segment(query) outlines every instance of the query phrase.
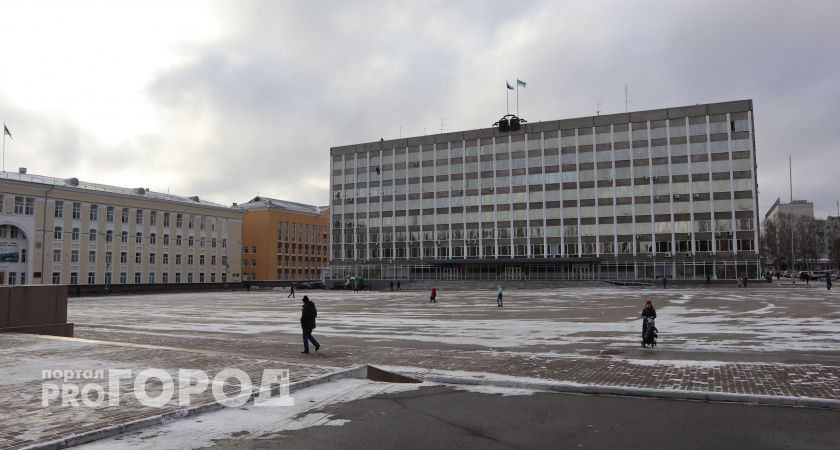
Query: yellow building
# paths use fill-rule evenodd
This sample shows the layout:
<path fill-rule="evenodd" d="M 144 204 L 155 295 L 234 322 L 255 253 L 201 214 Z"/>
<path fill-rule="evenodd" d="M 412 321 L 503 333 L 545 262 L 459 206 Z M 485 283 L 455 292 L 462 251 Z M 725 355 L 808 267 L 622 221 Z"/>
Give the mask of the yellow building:
<path fill-rule="evenodd" d="M 329 212 L 327 208 L 262 197 L 256 197 L 248 202 L 238 206 L 244 210 L 243 223 L 242 272 L 243 280 L 259 281 L 320 280 L 320 269 L 328 265 L 328 228 Z"/>
<path fill-rule="evenodd" d="M 154 192 L 144 188 L 127 188 L 84 182 L 75 178 L 63 179 L 29 174 L 0 172 L 0 284 L 46 284 L 99 285 L 239 282 L 242 218 L 241 210 L 201 200 L 197 196 L 189 198 Z"/>

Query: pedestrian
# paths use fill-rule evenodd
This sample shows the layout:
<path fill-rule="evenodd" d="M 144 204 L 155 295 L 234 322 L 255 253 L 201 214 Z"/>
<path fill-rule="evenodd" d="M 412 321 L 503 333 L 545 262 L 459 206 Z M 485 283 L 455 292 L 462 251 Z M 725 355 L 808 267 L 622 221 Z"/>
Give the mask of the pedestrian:
<path fill-rule="evenodd" d="M 497 291 L 497 307 L 503 307 L 503 290 L 501 286 L 502 285 L 499 285 Z"/>
<path fill-rule="evenodd" d="M 315 351 L 319 351 L 320 345 L 316 339 L 312 336 L 312 332 L 316 327 L 317 310 L 314 303 L 305 295 L 302 299 L 303 304 L 302 305 L 301 325 L 303 333 L 303 338 L 304 350 L 302 353 L 309 354 L 309 342 L 311 341 L 315 347 Z"/>
<path fill-rule="evenodd" d="M 432 302 L 436 303 L 436 295 L 437 293 L 436 288 L 433 287 L 431 291 L 430 300 L 430 302 Z"/>
<path fill-rule="evenodd" d="M 827 290 L 831 290 L 832 284 L 832 276 L 829 272 L 827 275 L 826 273 L 826 284 Z"/>
<path fill-rule="evenodd" d="M 389 285 L 390 291 L 394 291 L 394 285 L 393 281 L 390 281 Z"/>
<path fill-rule="evenodd" d="M 706 274 L 706 282 L 707 284 L 710 283 L 711 276 L 709 275 L 711 274 Z"/>
<path fill-rule="evenodd" d="M 645 345 L 644 338 L 646 327 L 648 323 L 647 319 L 649 318 L 656 319 L 656 312 L 650 300 L 646 300 L 645 305 L 641 313 L 641 316 L 643 319 L 642 327 L 643 345 Z"/>
<path fill-rule="evenodd" d="M 287 298 L 292 297 L 290 298 L 295 298 L 295 288 L 294 284 L 291 284 L 290 287 L 290 293 L 287 297 Z"/>
<path fill-rule="evenodd" d="M 742 273 L 743 285 L 744 288 L 747 288 L 748 278 L 747 274 L 746 273 Z"/>
<path fill-rule="evenodd" d="M 667 288 L 667 277 L 665 276 L 664 275 L 662 280 L 663 284 L 663 288 Z"/>
<path fill-rule="evenodd" d="M 400 291 L 401 289 L 400 281 L 398 281 L 397 284 L 397 291 Z"/>

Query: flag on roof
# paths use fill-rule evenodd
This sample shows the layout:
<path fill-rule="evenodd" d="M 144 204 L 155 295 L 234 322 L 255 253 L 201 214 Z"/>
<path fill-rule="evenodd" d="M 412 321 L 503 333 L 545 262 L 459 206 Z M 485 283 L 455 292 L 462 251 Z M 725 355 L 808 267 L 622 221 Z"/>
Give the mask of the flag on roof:
<path fill-rule="evenodd" d="M 526 82 L 521 80 L 517 79 L 517 83 L 519 86 L 526 87 Z"/>
<path fill-rule="evenodd" d="M 515 89 L 514 88 L 510 83 L 506 81 L 506 83 L 507 89 L 511 90 Z"/>
<path fill-rule="evenodd" d="M 12 140 L 13 138 L 8 128 L 4 122 L 4 134 L 9 136 Z"/>

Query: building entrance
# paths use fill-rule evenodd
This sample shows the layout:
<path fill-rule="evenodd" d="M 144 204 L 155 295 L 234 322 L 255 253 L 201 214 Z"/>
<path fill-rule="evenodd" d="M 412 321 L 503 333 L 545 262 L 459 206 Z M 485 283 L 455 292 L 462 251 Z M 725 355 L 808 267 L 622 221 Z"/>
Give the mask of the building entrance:
<path fill-rule="evenodd" d="M 571 266 L 571 278 L 577 280 L 588 280 L 592 279 L 592 273 L 591 269 L 589 265 L 584 265 L 576 264 Z"/>
<path fill-rule="evenodd" d="M 519 266 L 505 266 L 504 277 L 503 279 L 508 280 L 522 280 L 522 268 Z"/>

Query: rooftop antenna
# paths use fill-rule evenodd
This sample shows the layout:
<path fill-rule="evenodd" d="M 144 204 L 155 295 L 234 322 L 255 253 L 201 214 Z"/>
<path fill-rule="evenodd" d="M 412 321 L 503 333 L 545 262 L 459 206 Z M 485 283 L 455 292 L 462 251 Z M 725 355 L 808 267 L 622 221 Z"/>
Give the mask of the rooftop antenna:
<path fill-rule="evenodd" d="M 445 130 L 444 125 L 444 123 L 447 118 L 443 117 L 439 120 L 441 120 L 440 131 L 442 134 Z"/>
<path fill-rule="evenodd" d="M 597 104 L 596 115 L 600 116 L 601 110 L 601 102 L 598 102 Z"/>
<path fill-rule="evenodd" d="M 626 82 L 624 86 L 625 98 L 625 108 L 626 112 L 629 112 L 629 86 Z"/>

